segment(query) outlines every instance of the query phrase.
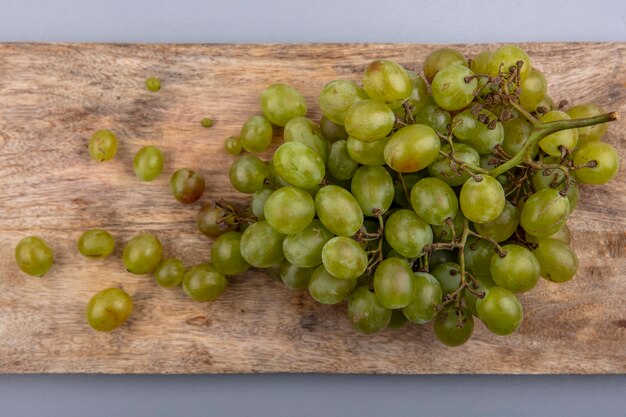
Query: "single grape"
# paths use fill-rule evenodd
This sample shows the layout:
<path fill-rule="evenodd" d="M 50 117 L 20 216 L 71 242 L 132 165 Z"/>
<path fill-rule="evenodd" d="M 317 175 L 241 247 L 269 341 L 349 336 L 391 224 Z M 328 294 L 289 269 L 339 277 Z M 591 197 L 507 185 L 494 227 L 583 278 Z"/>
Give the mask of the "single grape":
<path fill-rule="evenodd" d="M 385 164 L 384 153 L 385 148 L 390 139 L 389 137 L 372 142 L 365 142 L 349 137 L 347 141 L 347 150 L 350 157 L 355 161 L 361 164 L 369 166 L 380 166 Z"/>
<path fill-rule="evenodd" d="M 574 277 L 578 269 L 578 259 L 575 252 L 565 243 L 559 240 L 551 238 L 540 239 L 533 251 L 533 253 L 539 263 L 540 269 L 540 275 L 547 280 L 560 283 L 568 281 Z"/>
<path fill-rule="evenodd" d="M 160 149 L 154 146 L 147 146 L 140 149 L 134 157 L 133 164 L 134 172 L 139 179 L 143 181 L 151 181 L 158 177 L 163 172 L 163 155 Z"/>
<path fill-rule="evenodd" d="M 461 282 L 460 265 L 455 262 L 444 262 L 431 269 L 431 273 L 439 283 L 443 294 L 445 295 L 454 292 L 459 286 Z"/>
<path fill-rule="evenodd" d="M 402 310 L 392 310 L 392 312 L 390 320 L 388 325 L 387 326 L 388 329 L 399 329 L 405 326 L 408 322 L 408 321 Z"/>
<path fill-rule="evenodd" d="M 324 246 L 322 250 L 322 262 L 326 270 L 338 279 L 353 280 L 357 278 L 363 274 L 367 268 L 368 260 L 367 255 L 362 247 L 355 241 L 349 238 L 341 236 L 337 236 L 329 240 Z"/>
<path fill-rule="evenodd" d="M 405 100 L 411 95 L 412 89 L 412 82 L 406 70 L 401 66 L 393 61 L 385 60 L 377 60 L 370 62 L 366 68 L 363 75 L 363 86 L 370 98 L 390 104 Z"/>
<path fill-rule="evenodd" d="M 340 236 L 353 236 L 359 229 L 363 223 L 363 213 L 357 201 L 351 193 L 340 187 L 331 185 L 320 188 L 315 198 L 315 206 L 318 217 L 324 225 L 329 230 L 334 234 Z"/>
<path fill-rule="evenodd" d="M 157 284 L 163 287 L 168 288 L 179 286 L 183 281 L 186 270 L 183 263 L 179 259 L 173 258 L 166 258 L 156 268 L 153 274 Z"/>
<path fill-rule="evenodd" d="M 573 150 L 576 146 L 578 141 L 578 129 L 567 129 L 548 135 L 539 141 L 539 146 L 543 151 L 552 156 L 560 156 L 561 152 L 560 148 L 562 147 L 569 150 Z M 569 120 L 572 118 L 566 113 L 558 110 L 554 110 L 544 114 L 541 118 L 541 122 L 544 123 L 563 120 Z"/>
<path fill-rule="evenodd" d="M 265 220 L 273 229 L 282 234 L 288 235 L 296 233 L 307 227 L 315 215 L 315 204 L 312 198 L 307 192 L 295 187 L 283 187 L 273 192 L 267 199 L 264 206 L 264 214 Z"/>
<path fill-rule="evenodd" d="M 243 193 L 251 194 L 262 189 L 266 180 L 269 175 L 269 170 L 267 165 L 260 159 L 252 155 L 244 155 L 235 160 L 232 164 L 229 171 L 229 179 L 234 188 Z"/>
<path fill-rule="evenodd" d="M 414 210 L 421 219 L 432 225 L 440 225 L 444 224 L 446 220 L 454 218 L 458 210 L 458 200 L 454 192 L 450 186 L 440 179 L 431 177 L 423 179 L 414 185 L 411 192 L 411 203 Z"/>
<path fill-rule="evenodd" d="M 339 279 L 330 274 L 323 265 L 320 265 L 313 273 L 310 279 L 308 287 L 310 295 L 317 301 L 322 304 L 330 305 L 339 303 L 347 298 L 350 293 L 352 292 L 356 285 L 357 280 L 351 280 Z"/>
<path fill-rule="evenodd" d="M 511 292 L 506 289 L 498 287 L 487 288 L 485 297 L 476 301 L 476 307 L 478 316 L 492 333 L 499 335 L 510 335 L 518 330 L 523 320 L 523 308 L 517 297 Z"/>
<path fill-rule="evenodd" d="M 395 115 L 388 105 L 379 101 L 369 99 L 365 99 L 355 103 L 349 108 L 345 118 L 345 128 L 350 137 L 366 142 L 372 142 L 386 137 L 393 129 L 395 122 Z"/>
<path fill-rule="evenodd" d="M 490 58 L 493 52 L 486 50 L 480 52 L 474 56 L 471 60 L 469 64 L 470 69 L 476 74 L 487 74 L 488 64 Z"/>
<path fill-rule="evenodd" d="M 459 238 L 463 231 L 465 217 L 460 209 L 458 210 L 455 216 L 451 219 L 452 223 L 445 222 L 441 225 L 432 225 L 434 237 L 436 241 L 449 242 L 453 241 L 453 236 Z"/>
<path fill-rule="evenodd" d="M 504 45 L 496 50 L 490 57 L 487 67 L 488 74 L 492 76 L 497 76 L 499 72 L 507 73 L 511 67 L 517 66 L 517 61 L 522 61 L 522 65 L 520 69 L 520 77 L 524 80 L 529 75 L 532 68 L 531 61 L 526 52 L 520 48 L 514 45 Z"/>
<path fill-rule="evenodd" d="M 489 241 L 472 236 L 467 239 L 464 249 L 464 255 L 466 270 L 482 282 L 487 286 L 491 286 L 494 285 L 491 273 L 490 263 L 492 257 L 496 252 L 495 248 Z"/>
<path fill-rule="evenodd" d="M 412 210 L 401 209 L 396 211 L 389 216 L 385 224 L 384 232 L 386 240 L 393 249 L 401 255 L 407 258 L 413 259 L 423 255 L 423 250 L 426 245 L 432 244 L 433 240 L 433 235 L 431 227 L 425 222 L 418 217 L 416 213 Z"/>
<path fill-rule="evenodd" d="M 428 171 L 430 175 L 439 179 L 451 186 L 458 186 L 463 184 L 468 179 L 470 175 L 459 167 L 458 164 L 446 156 L 440 154 L 435 161 L 428 166 Z M 457 159 L 470 166 L 479 166 L 480 162 L 480 157 L 477 151 L 470 146 L 457 142 L 454 146 L 454 155 Z M 446 144 L 441 147 L 441 151 L 448 155 L 452 154 L 450 145 Z"/>
<path fill-rule="evenodd" d="M 409 304 L 402 309 L 404 316 L 410 321 L 417 324 L 423 324 L 432 321 L 436 315 L 436 305 L 442 303 L 442 291 L 439 283 L 433 275 L 423 272 L 414 272 L 414 284 L 415 290 L 413 295 Z"/>
<path fill-rule="evenodd" d="M 466 66 L 453 64 L 441 68 L 434 77 L 431 84 L 431 90 L 432 96 L 436 104 L 446 110 L 451 111 L 459 110 L 471 103 L 478 85 L 476 78 L 470 78 L 475 74 Z"/>
<path fill-rule="evenodd" d="M 388 166 L 397 172 L 407 173 L 416 172 L 427 167 L 438 157 L 441 144 L 436 132 L 427 125 L 414 124 L 402 128 L 394 133 L 384 149 L 384 159 Z"/>
<path fill-rule="evenodd" d="M 458 65 L 467 67 L 468 65 L 467 61 L 463 55 L 456 50 L 449 48 L 442 48 L 432 51 L 426 58 L 423 69 L 425 75 L 429 82 L 432 82 L 436 74 L 442 69 L 450 65 Z"/>
<path fill-rule="evenodd" d="M 564 243 L 569 246 L 571 243 L 571 233 L 569 228 L 566 223 L 560 230 L 553 234 L 545 238 L 540 239 L 533 236 L 529 234 L 526 235 L 526 241 L 533 243 L 537 243 L 543 239 L 555 239 L 560 241 Z"/>
<path fill-rule="evenodd" d="M 412 84 L 412 89 L 411 94 L 406 101 L 410 108 L 413 116 L 414 115 L 421 111 L 429 102 L 429 97 L 428 87 L 426 83 L 422 77 L 418 74 L 412 71 L 407 71 Z"/>
<path fill-rule="evenodd" d="M 497 286 L 519 293 L 526 292 L 535 287 L 540 275 L 540 267 L 538 261 L 530 250 L 522 246 L 513 244 L 502 246 L 502 250 L 507 254 L 503 257 L 498 254 L 492 255 L 490 266 L 492 277 Z"/>
<path fill-rule="evenodd" d="M 92 136 L 89 141 L 89 154 L 93 160 L 100 162 L 111 160 L 117 152 L 118 142 L 115 134 L 109 130 L 104 129 L 100 130 L 97 130 Z"/>
<path fill-rule="evenodd" d="M 573 155 L 573 162 L 575 166 L 580 166 L 592 164 L 594 166 L 587 166 L 574 171 L 575 177 L 582 183 L 599 185 L 604 184 L 615 178 L 619 170 L 619 156 L 614 147 L 609 144 L 603 142 L 593 141 L 583 145 L 576 150 Z"/>
<path fill-rule="evenodd" d="M 528 121 L 522 118 L 514 118 L 501 123 L 504 130 L 504 138 L 502 144 L 503 150 L 510 156 L 517 154 L 524 146 L 533 128 L 532 124 Z M 530 157 L 534 158 L 539 150 L 534 146 Z"/>
<path fill-rule="evenodd" d="M 197 226 L 200 232 L 206 236 L 215 238 L 228 231 L 236 230 L 237 226 L 234 222 L 231 215 L 227 211 L 220 207 L 215 206 L 210 203 L 206 203 L 198 212 L 196 219 Z"/>
<path fill-rule="evenodd" d="M 532 68 L 529 74 L 521 80 L 519 99 L 522 106 L 529 111 L 534 111 L 547 93 L 547 82 L 543 74 L 535 68 Z"/>
<path fill-rule="evenodd" d="M 15 257 L 18 267 L 25 273 L 32 276 L 43 277 L 49 270 L 54 262 L 54 258 L 52 250 L 48 244 L 42 239 L 36 236 L 30 236 L 24 238 L 19 241 L 15 249 Z"/>
<path fill-rule="evenodd" d="M 233 156 L 236 156 L 240 154 L 242 150 L 242 146 L 239 137 L 235 136 L 231 136 L 226 139 L 224 143 L 224 147 L 227 153 Z"/>
<path fill-rule="evenodd" d="M 338 80 L 333 80 L 325 85 L 320 92 L 319 99 L 319 106 L 325 117 L 337 124 L 343 126 L 349 108 L 356 102 L 369 98 L 365 90 L 352 81 Z"/>
<path fill-rule="evenodd" d="M 474 148 L 480 154 L 485 154 L 492 153 L 495 147 L 503 143 L 504 137 L 504 130 L 501 122 L 497 121 L 497 117 L 487 109 L 482 109 L 477 117 L 471 110 L 466 110 L 455 115 L 452 122 L 454 126 L 452 131 L 455 137 L 461 142 Z"/>
<path fill-rule="evenodd" d="M 453 347 L 460 346 L 469 340 L 473 332 L 474 322 L 471 313 L 464 308 L 463 308 L 457 312 L 453 309 L 439 313 L 436 318 L 434 324 L 434 331 L 437 338 L 440 342 L 448 346 Z"/>
<path fill-rule="evenodd" d="M 353 327 L 358 331 L 365 334 L 371 334 L 385 329 L 391 320 L 392 311 L 383 306 L 374 293 L 367 286 L 363 286 L 356 289 L 351 295 L 348 301 L 348 317 Z"/>
<path fill-rule="evenodd" d="M 327 171 L 337 179 L 342 180 L 350 180 L 360 165 L 352 159 L 349 154 L 346 140 L 338 140 L 331 145 L 327 165 Z"/>
<path fill-rule="evenodd" d="M 201 125 L 206 128 L 209 128 L 213 126 L 214 124 L 214 123 L 213 119 L 209 117 L 206 117 L 201 120 Z"/>
<path fill-rule="evenodd" d="M 490 222 L 482 224 L 478 223 L 474 225 L 476 232 L 484 236 L 493 238 L 497 242 L 502 242 L 508 239 L 513 235 L 519 224 L 520 213 L 517 207 L 512 204 L 508 201 L 505 201 L 505 206 L 501 214 L 494 220 Z"/>
<path fill-rule="evenodd" d="M 284 132 L 284 138 L 285 142 L 299 142 L 307 146 L 313 150 L 326 162 L 329 154 L 329 145 L 318 126 L 313 121 L 303 117 L 297 117 L 292 119 L 285 125 Z"/>
<path fill-rule="evenodd" d="M 586 143 L 599 140 L 606 134 L 608 127 L 608 123 L 603 123 L 596 125 L 578 128 L 578 145 L 582 145 Z M 573 119 L 578 119 L 596 116 L 606 113 L 602 107 L 589 103 L 574 106 L 567 111 L 567 114 Z"/>
<path fill-rule="evenodd" d="M 213 301 L 223 293 L 227 285 L 227 280 L 225 276 L 214 268 L 211 264 L 203 263 L 194 266 L 188 269 L 184 275 L 183 286 L 184 291 L 192 300 L 202 302 Z"/>
<path fill-rule="evenodd" d="M 271 124 L 265 117 L 256 115 L 258 116 L 251 116 L 243 125 L 240 132 L 239 141 L 244 150 L 250 152 L 263 152 L 268 148 L 272 140 L 273 132 Z"/>
<path fill-rule="evenodd" d="M 322 250 L 324 246 L 334 235 L 324 226 L 320 220 L 314 219 L 304 230 L 292 235 L 286 236 L 283 243 L 283 251 L 286 259 L 293 265 L 303 268 L 314 267 L 322 263 Z"/>
<path fill-rule="evenodd" d="M 269 86 L 262 91 L 260 99 L 262 111 L 263 115 L 274 125 L 284 127 L 290 119 L 300 116 L 305 116 L 307 111 L 307 107 L 304 99 L 300 93 L 294 88 L 284 84 L 278 83 Z"/>
<path fill-rule="evenodd" d="M 108 256 L 113 252 L 115 244 L 114 240 L 110 233 L 101 229 L 90 229 L 81 234 L 77 243 L 79 252 L 84 256 L 88 257 L 103 258 Z"/>
<path fill-rule="evenodd" d="M 240 248 L 242 233 L 233 231 L 225 233 L 218 237 L 214 242 L 211 248 L 211 262 L 214 268 L 219 272 L 225 275 L 236 275 L 245 272 L 250 266 L 248 262 L 242 256 Z"/>
<path fill-rule="evenodd" d="M 133 303 L 131 297 L 123 290 L 119 288 L 107 288 L 95 294 L 88 303 L 86 309 L 86 317 L 89 324 L 95 331 L 110 331 L 115 329 L 122 325 L 129 317 L 132 312 Z"/>
<path fill-rule="evenodd" d="M 394 181 L 394 202 L 400 206 L 406 208 L 411 208 L 410 193 L 414 185 L 420 180 L 426 177 L 427 173 L 424 170 L 417 173 L 411 174 L 400 174 L 399 172 Z M 400 179 L 400 175 L 402 175 L 402 180 Z"/>
<path fill-rule="evenodd" d="M 201 174 L 189 169 L 184 168 L 176 170 L 173 174 L 170 181 L 172 193 L 176 200 L 184 204 L 189 204 L 198 200 L 204 192 L 205 188 L 205 183 L 204 178 Z"/>
<path fill-rule="evenodd" d="M 318 185 L 324 177 L 325 173 L 325 167 L 324 162 L 319 154 L 304 144 L 297 142 L 286 142 L 277 149 L 273 157 L 273 165 L 278 175 L 290 184 L 297 187 L 305 189 L 309 189 Z"/>
<path fill-rule="evenodd" d="M 269 197 L 275 190 L 269 187 L 265 187 L 260 190 L 252 194 L 252 198 L 250 204 L 250 208 L 254 216 L 259 220 L 264 220 L 264 207 L 266 202 Z"/>
<path fill-rule="evenodd" d="M 323 135 L 328 141 L 332 143 L 339 140 L 348 140 L 348 135 L 343 125 L 342 124 L 338 124 L 329 119 L 324 115 L 320 121 L 320 129 Z"/>
<path fill-rule="evenodd" d="M 473 178 L 469 178 L 462 187 L 459 200 L 461 209 L 466 217 L 471 221 L 475 223 L 487 223 L 495 220 L 501 214 L 504 209 L 505 203 L 505 195 L 501 184 L 494 178 L 488 175 L 480 174 L 481 181 L 477 181 Z"/>
<path fill-rule="evenodd" d="M 280 278 L 286 286 L 292 289 L 303 289 L 308 288 L 309 282 L 313 272 L 317 269 L 316 267 L 308 268 L 299 267 L 291 264 L 287 261 L 283 261 L 280 270 Z"/>
<path fill-rule="evenodd" d="M 285 236 L 274 230 L 265 220 L 251 225 L 243 232 L 240 242 L 241 256 L 251 265 L 258 268 L 266 268 L 278 264 L 283 261 L 284 255 L 282 250 L 283 242 Z"/>
<path fill-rule="evenodd" d="M 565 223 L 570 213 L 570 209 L 569 200 L 565 197 L 561 196 L 557 190 L 551 188 L 547 188 L 541 190 L 530 196 L 523 206 L 521 211 L 520 222 L 526 233 L 540 238 L 549 236 L 557 232 Z"/>
<path fill-rule="evenodd" d="M 436 131 L 441 134 L 447 134 L 448 128 L 451 122 L 451 116 L 449 112 L 434 104 L 427 105 L 421 110 L 414 115 L 414 119 L 415 123 L 427 125 Z"/>
<path fill-rule="evenodd" d="M 563 190 L 566 184 L 563 171 L 559 168 L 539 169 L 534 172 L 531 178 L 533 188 L 537 191 L 547 188 L 553 188 L 559 191 Z M 579 196 L 579 189 L 574 180 L 572 179 L 569 185 L 566 196 L 570 203 L 570 214 L 574 210 L 578 202 Z M 546 157 L 543 162 L 547 164 L 558 163 L 561 158 L 553 157 Z"/>
<path fill-rule="evenodd" d="M 161 243 L 157 237 L 150 233 L 143 233 L 134 237 L 125 245 L 123 253 L 123 262 L 126 269 L 130 272 L 136 274 L 146 274 L 151 272 L 158 266 L 161 261 L 163 249 Z"/>
<path fill-rule="evenodd" d="M 161 81 L 159 78 L 155 77 L 151 77 L 145 80 L 147 81 L 145 82 L 147 89 L 153 92 L 159 91 L 161 87 Z"/>
<path fill-rule="evenodd" d="M 406 307 L 412 301 L 416 287 L 415 282 L 416 280 L 410 266 L 406 261 L 398 258 L 389 258 L 382 261 L 377 267 L 374 276 L 373 285 L 376 296 L 382 305 L 389 309 L 396 309 Z"/>
<path fill-rule="evenodd" d="M 466 307 L 471 314 L 476 317 L 478 316 L 476 304 L 479 299 L 479 297 L 467 289 L 464 290 L 463 298 Z M 486 294 L 487 289 L 494 285 L 487 286 L 484 282 L 479 281 L 479 285 L 477 289 L 472 286 L 472 290 Z"/>
<path fill-rule="evenodd" d="M 392 178 L 386 170 L 382 167 L 362 166 L 355 172 L 351 182 L 351 190 L 352 194 L 360 206 L 363 213 L 368 216 L 376 216 L 381 215 L 387 211 L 393 202 L 394 192 L 394 186 Z"/>

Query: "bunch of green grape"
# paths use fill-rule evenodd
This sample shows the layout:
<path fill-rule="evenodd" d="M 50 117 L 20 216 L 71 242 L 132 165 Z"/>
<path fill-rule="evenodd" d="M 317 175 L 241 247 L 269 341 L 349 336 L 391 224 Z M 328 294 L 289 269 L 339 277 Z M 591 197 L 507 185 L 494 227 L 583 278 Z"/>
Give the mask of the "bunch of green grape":
<path fill-rule="evenodd" d="M 200 231 L 216 239 L 211 252 L 213 266 L 224 275 L 240 274 L 251 267 L 277 273 L 289 288 L 307 290 L 319 304 L 347 303 L 347 318 L 359 332 L 372 333 L 410 323 L 422 324 L 434 321 L 435 336 L 446 345 L 458 346 L 470 339 L 476 317 L 497 336 L 515 333 L 523 322 L 523 309 L 517 294 L 531 290 L 541 277 L 557 284 L 574 278 L 578 266 L 566 222 L 579 201 L 579 184 L 604 184 L 617 175 L 619 160 L 614 147 L 601 141 L 609 122 L 618 116 L 588 103 L 565 109 L 556 107 L 547 93 L 547 81 L 521 48 L 509 44 L 494 51 L 484 51 L 469 59 L 449 47 L 433 51 L 424 61 L 423 76 L 389 60 L 376 60 L 366 66 L 360 84 L 349 80 L 334 80 L 324 85 L 317 98 L 323 115 L 319 123 L 307 118 L 306 99 L 292 86 L 276 83 L 263 90 L 260 100 L 262 114 L 248 118 L 239 135 L 227 138 L 224 149 L 234 157 L 247 150 L 230 165 L 229 180 L 238 191 L 251 195 L 250 211 L 238 211 L 222 202 L 204 207 L 198 218 Z M 273 127 L 282 128 L 283 141 L 267 162 L 254 154 L 266 151 L 272 142 Z"/>

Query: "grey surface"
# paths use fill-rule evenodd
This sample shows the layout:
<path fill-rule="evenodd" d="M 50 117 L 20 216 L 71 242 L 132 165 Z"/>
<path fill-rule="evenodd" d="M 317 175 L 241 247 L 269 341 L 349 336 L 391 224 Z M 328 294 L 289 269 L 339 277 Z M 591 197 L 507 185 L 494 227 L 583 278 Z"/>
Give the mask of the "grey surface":
<path fill-rule="evenodd" d="M 487 2 L 477 0 L 465 2 L 431 0 L 427 2 L 355 1 L 240 1 L 140 1 L 0 0 L 0 42 L 17 41 L 190 42 L 431 42 L 435 43 L 551 41 L 626 41 L 626 4 L 623 0 L 607 1 L 540 1 L 536 0 Z M 411 376 L 259 375 L 195 376 L 4 375 L 0 377 L 0 417 L 43 416 L 186 416 L 350 416 L 542 416 L 585 416 L 622 417 L 626 415 L 626 376 Z"/>

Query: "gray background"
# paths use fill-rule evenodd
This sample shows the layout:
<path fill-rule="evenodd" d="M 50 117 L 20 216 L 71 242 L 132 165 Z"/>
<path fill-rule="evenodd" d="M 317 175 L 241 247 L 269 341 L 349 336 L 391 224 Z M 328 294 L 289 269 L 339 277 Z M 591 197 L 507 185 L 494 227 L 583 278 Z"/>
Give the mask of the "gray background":
<path fill-rule="evenodd" d="M 420 43 L 559 41 L 626 41 L 626 2 L 622 0 L 538 1 L 451 1 L 433 0 L 418 2 L 316 0 L 266 1 L 231 0 L 220 2 L 201 1 L 117 0 L 100 1 L 56 0 L 0 0 L 0 41 L 199 42 L 413 42 Z M 395 416 L 570 416 L 626 416 L 626 376 L 346 376 L 305 374 L 301 375 L 112 376 L 98 375 L 0 375 L 0 416 L 187 416 L 215 415 L 234 416 Z"/>

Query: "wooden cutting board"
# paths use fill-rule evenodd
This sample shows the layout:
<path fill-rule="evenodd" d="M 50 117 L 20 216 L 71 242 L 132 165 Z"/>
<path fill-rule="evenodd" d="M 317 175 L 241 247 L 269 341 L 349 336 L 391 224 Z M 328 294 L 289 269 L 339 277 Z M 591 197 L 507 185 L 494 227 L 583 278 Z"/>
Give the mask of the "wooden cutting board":
<path fill-rule="evenodd" d="M 167 255 L 180 257 L 189 265 L 208 260 L 210 240 L 196 232 L 194 217 L 201 203 L 223 197 L 241 202 L 247 199 L 229 185 L 227 171 L 232 159 L 222 149 L 224 138 L 237 134 L 248 115 L 259 114 L 259 93 L 269 83 L 284 82 L 295 86 L 306 98 L 311 119 L 318 120 L 317 93 L 327 81 L 338 78 L 358 80 L 367 62 L 379 58 L 391 58 L 411 69 L 420 69 L 425 57 L 436 45 L 337 44 L 333 45 L 201 45 L 3 44 L 0 53 L 0 373 L 210 373 L 265 372 L 394 373 L 625 373 L 626 369 L 626 186 L 623 167 L 618 178 L 606 186 L 582 188 L 582 201 L 569 222 L 580 263 L 578 277 L 562 286 L 541 281 L 535 290 L 521 297 L 527 315 L 519 333 L 509 337 L 494 337 L 479 323 L 471 341 L 459 349 L 446 348 L 435 340 L 431 325 L 413 326 L 365 337 L 352 331 L 345 317 L 345 305 L 328 307 L 315 304 L 306 292 L 293 291 L 259 272 L 233 278 L 225 294 L 213 303 L 192 303 L 180 289 L 162 289 L 150 277 L 127 274 L 120 260 L 123 244 L 138 232 L 151 231 L 162 240 Z M 549 92 L 556 101 L 593 102 L 626 115 L 626 44 L 534 44 L 523 45 L 549 81 Z M 91 295 L 107 286 L 122 286 L 134 299 L 135 309 L 128 323 L 113 333 L 94 333 L 85 322 L 84 308 Z M 13 255 L 16 242 L 28 235 L 39 234 L 53 245 L 57 263 L 44 279 L 27 277 L 18 270 Z M 191 167 L 204 173 L 208 186 L 200 202 L 185 207 L 170 196 L 169 177 L 179 167 Z M 98 227 L 107 229 L 116 237 L 116 252 L 106 260 L 87 260 L 78 254 L 75 243 L 83 230 Z M 137 181 L 132 170 L 132 156 L 142 145 L 157 144 L 166 154 L 165 174 L 150 184 Z M 90 161 L 86 144 L 94 129 L 108 128 L 117 133 L 121 146 L 114 161 L 100 164 Z M 610 125 L 606 139 L 625 157 L 626 125 L 623 119 Z M 161 92 L 147 92 L 144 82 L 151 75 L 163 79 Z M 497 45 L 456 45 L 463 53 L 472 54 Z M 202 128 L 199 121 L 208 115 L 217 121 L 211 129 Z"/>

